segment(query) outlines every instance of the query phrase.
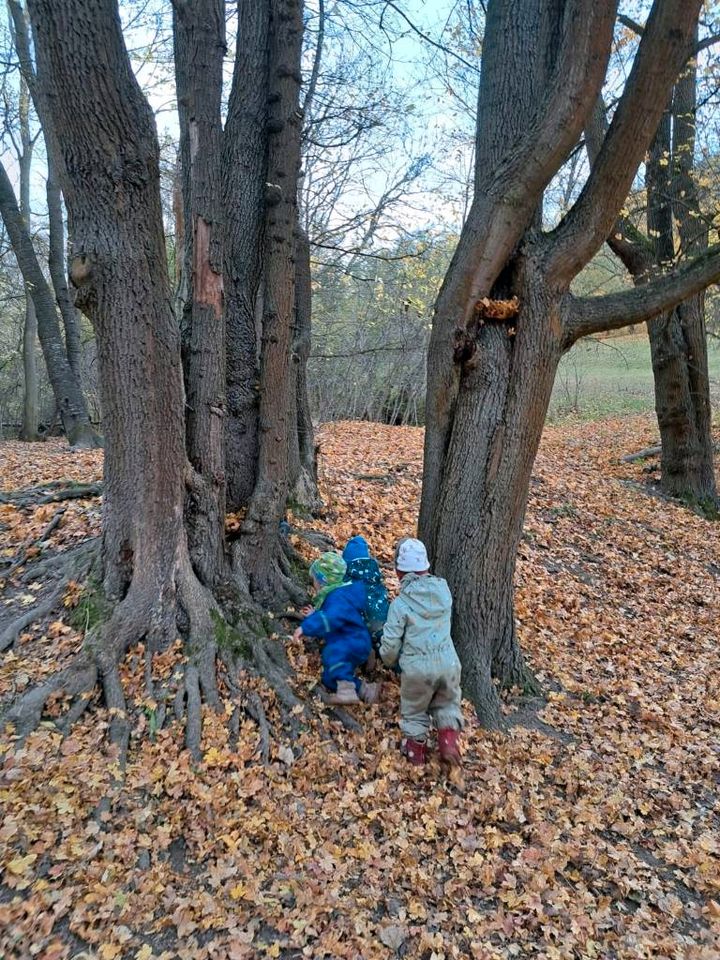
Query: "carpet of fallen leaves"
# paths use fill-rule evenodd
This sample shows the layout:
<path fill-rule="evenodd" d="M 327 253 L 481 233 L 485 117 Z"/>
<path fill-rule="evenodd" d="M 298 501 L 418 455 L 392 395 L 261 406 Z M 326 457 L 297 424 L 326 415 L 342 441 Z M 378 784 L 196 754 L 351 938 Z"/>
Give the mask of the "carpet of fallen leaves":
<path fill-rule="evenodd" d="M 469 717 L 464 742 L 464 785 L 444 781 L 436 762 L 418 772 L 397 754 L 397 686 L 389 677 L 383 704 L 355 709 L 365 731 L 360 736 L 324 724 L 291 744 L 276 744 L 269 767 L 258 764 L 256 727 L 243 722 L 236 750 L 230 747 L 225 716 L 205 715 L 205 761 L 192 764 L 175 724 L 152 735 L 152 703 L 139 712 L 124 783 L 119 783 L 105 740 L 107 718 L 97 706 L 63 740 L 49 721 L 20 748 L 1 734 L 0 825 L 0 958 L 129 958 L 413 958 L 678 958 L 712 960 L 720 955 L 720 842 L 718 800 L 720 697 L 718 646 L 720 555 L 717 526 L 647 493 L 653 465 L 619 463 L 619 456 L 655 442 L 651 420 L 635 419 L 547 428 L 537 461 L 517 576 L 517 610 L 524 649 L 545 688 L 547 701 L 521 705 L 508 734 L 485 734 Z M 339 541 L 362 531 L 388 566 L 396 537 L 413 531 L 420 487 L 422 431 L 352 423 L 323 428 L 321 467 L 328 514 L 320 524 Z M 0 698 L 25 687 L 75 649 L 82 638 L 64 617 L 32 626 L 0 660 Z M 101 454 L 70 455 L 57 443 L 1 445 L 3 489 L 54 479 L 94 480 L 101 471 Z M 99 530 L 98 500 L 71 502 L 44 549 L 58 549 Z M 44 527 L 48 514 L 0 506 L 3 554 L 10 557 Z M 317 657 L 290 644 L 301 688 L 316 682 Z M 123 677 L 129 699 L 142 700 L 142 657 L 135 657 Z M 4 615 L 37 601 L 31 592 L 8 589 Z M 173 668 L 175 650 L 154 664 L 158 677 Z"/>

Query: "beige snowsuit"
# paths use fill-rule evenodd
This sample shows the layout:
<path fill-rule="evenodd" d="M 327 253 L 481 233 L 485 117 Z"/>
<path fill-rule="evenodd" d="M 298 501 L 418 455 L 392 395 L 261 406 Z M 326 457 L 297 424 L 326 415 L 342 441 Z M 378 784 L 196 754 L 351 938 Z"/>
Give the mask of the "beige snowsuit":
<path fill-rule="evenodd" d="M 446 581 L 439 577 L 409 573 L 402 577 L 400 595 L 391 603 L 379 651 L 382 659 L 388 665 L 399 663 L 401 671 L 401 731 L 410 739 L 424 741 L 433 719 L 438 729 L 461 729 L 463 724 L 460 687 L 461 665 L 451 639 L 451 618 L 452 598 Z"/>

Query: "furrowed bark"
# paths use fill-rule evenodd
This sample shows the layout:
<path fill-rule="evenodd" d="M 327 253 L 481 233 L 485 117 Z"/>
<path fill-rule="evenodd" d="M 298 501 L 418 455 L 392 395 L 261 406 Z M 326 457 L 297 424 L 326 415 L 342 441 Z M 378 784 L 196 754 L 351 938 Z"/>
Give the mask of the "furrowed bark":
<path fill-rule="evenodd" d="M 716 497 L 711 428 L 710 401 L 703 291 L 647 322 L 654 376 L 656 413 L 662 442 L 661 485 L 669 494 L 710 501 Z M 610 248 L 627 268 L 637 285 L 645 283 L 675 259 L 674 221 L 678 226 L 682 256 L 702 253 L 707 247 L 707 228 L 701 215 L 693 173 L 695 144 L 696 88 L 696 61 L 690 60 L 673 90 L 671 109 L 664 114 L 653 143 L 645 170 L 650 237 L 645 237 L 626 216 L 619 216 L 607 241 Z M 605 105 L 600 99 L 586 130 L 586 143 L 591 164 L 596 161 L 608 128 Z M 672 137 L 669 129 L 672 114 Z"/>
<path fill-rule="evenodd" d="M 211 585 L 220 579 L 224 566 L 225 464 L 223 439 L 225 411 L 225 334 L 223 294 L 223 217 L 220 188 L 222 135 L 221 116 L 222 72 L 225 49 L 224 5 L 221 0 L 199 0 L 191 5 L 176 4 L 174 18 L 175 68 L 181 135 L 180 146 L 184 209 L 184 273 L 187 279 L 183 326 L 186 403 L 186 447 L 193 473 L 187 488 L 186 517 L 191 559 L 202 582 Z"/>
<path fill-rule="evenodd" d="M 268 195 L 267 164 L 268 134 L 267 130 L 268 46 L 270 0 L 238 0 L 238 45 L 224 134 L 222 163 L 223 199 L 226 222 L 224 266 L 225 312 L 227 335 L 227 413 L 225 443 L 228 508 L 234 511 L 247 504 L 255 484 L 258 443 L 258 394 L 260 334 L 258 330 L 258 297 L 261 281 L 266 199 Z"/>
<path fill-rule="evenodd" d="M 253 593 L 277 595 L 277 558 L 280 550 L 279 524 L 285 513 L 289 487 L 289 446 L 291 401 L 289 368 L 295 305 L 295 260 L 298 182 L 302 120 L 299 102 L 303 24 L 302 3 L 298 0 L 271 0 L 269 53 L 268 180 L 274 199 L 267 205 L 265 229 L 265 259 L 260 389 L 258 469 L 257 480 L 243 525 L 242 545 Z"/>
<path fill-rule="evenodd" d="M 152 112 L 137 83 L 125 48 L 117 7 L 113 0 L 70 0 L 60 5 L 48 0 L 30 0 L 39 69 L 53 95 L 53 126 L 63 155 L 62 175 L 73 244 L 70 278 L 77 290 L 77 302 L 96 328 L 106 440 L 102 545 L 102 576 L 105 595 L 116 604 L 109 620 L 85 641 L 102 681 L 107 706 L 115 711 L 110 737 L 124 749 L 129 729 L 118 666 L 129 646 L 143 639 L 151 654 L 181 634 L 185 640 L 189 672 L 196 671 L 207 702 L 217 704 L 214 675 L 206 666 L 215 659 L 211 618 L 213 599 L 197 579 L 191 565 L 183 516 L 188 465 L 185 452 L 184 394 L 178 323 L 173 313 L 162 224 L 159 182 L 159 150 Z M 199 708 L 188 704 L 188 744 L 194 748 Z M 83 63 L 82 81 L 78 81 L 77 64 Z"/>

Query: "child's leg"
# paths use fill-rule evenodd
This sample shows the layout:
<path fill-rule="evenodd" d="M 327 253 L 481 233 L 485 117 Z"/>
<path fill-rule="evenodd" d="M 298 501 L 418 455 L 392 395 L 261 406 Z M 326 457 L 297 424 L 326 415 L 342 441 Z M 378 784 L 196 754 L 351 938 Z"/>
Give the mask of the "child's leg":
<path fill-rule="evenodd" d="M 402 732 L 408 739 L 423 743 L 427 736 L 430 725 L 430 717 L 428 709 L 434 695 L 434 686 L 428 678 L 421 674 L 410 674 L 402 672 L 400 688 L 401 698 L 400 704 L 401 718 L 400 725 Z"/>
<path fill-rule="evenodd" d="M 455 667 L 440 675 L 431 704 L 429 709 L 438 730 L 438 745 L 441 761 L 457 767 L 461 762 L 461 756 L 459 748 L 459 732 L 463 725 L 461 706 L 460 671 L 459 667 Z"/>
<path fill-rule="evenodd" d="M 445 729 L 458 730 L 462 729 L 463 721 L 461 706 L 461 699 L 460 670 L 453 668 L 442 673 L 437 679 L 432 698 L 429 704 L 429 711 L 438 730 Z"/>
<path fill-rule="evenodd" d="M 323 648 L 321 656 L 323 667 L 323 671 L 321 679 L 324 686 L 331 692 L 335 692 L 337 688 L 337 683 L 343 681 L 351 683 L 358 691 L 360 687 L 360 681 L 355 675 L 355 670 L 358 665 L 357 657 L 353 655 L 353 651 L 348 649 L 346 645 L 326 644 Z"/>

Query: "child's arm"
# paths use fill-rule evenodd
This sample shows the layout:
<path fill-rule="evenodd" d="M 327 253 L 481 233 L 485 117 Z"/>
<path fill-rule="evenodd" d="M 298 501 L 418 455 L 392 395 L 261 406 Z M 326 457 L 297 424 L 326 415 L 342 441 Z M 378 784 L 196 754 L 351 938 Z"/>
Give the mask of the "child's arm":
<path fill-rule="evenodd" d="M 327 596 L 320 609 L 312 613 L 303 620 L 299 629 L 302 635 L 321 639 L 325 639 L 327 635 L 341 626 L 347 618 L 345 607 L 340 598 L 331 593 Z"/>
<path fill-rule="evenodd" d="M 398 661 L 401 650 L 406 621 L 402 602 L 397 599 L 390 604 L 387 619 L 385 623 L 379 653 L 381 658 L 386 665 L 392 666 Z"/>

